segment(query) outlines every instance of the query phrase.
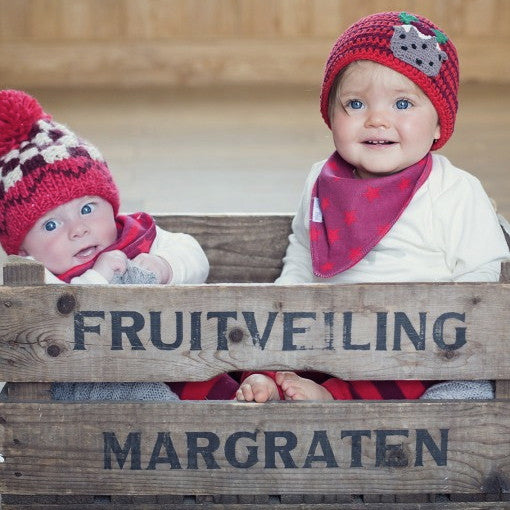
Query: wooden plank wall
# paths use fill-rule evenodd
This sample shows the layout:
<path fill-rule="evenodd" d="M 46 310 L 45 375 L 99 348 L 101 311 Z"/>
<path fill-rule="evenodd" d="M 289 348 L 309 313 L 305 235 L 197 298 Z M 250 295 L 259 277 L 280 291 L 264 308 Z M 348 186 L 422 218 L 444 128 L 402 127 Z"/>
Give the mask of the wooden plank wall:
<path fill-rule="evenodd" d="M 443 28 L 456 43 L 461 57 L 463 81 L 510 82 L 510 65 L 506 56 L 510 50 L 510 3 L 506 0 L 369 0 L 358 2 L 347 0 L 15 0 L 0 0 L 0 87 L 68 86 L 129 86 L 206 84 L 211 83 L 291 83 L 318 85 L 327 54 L 337 35 L 352 22 L 369 13 L 387 10 L 403 10 L 427 15 Z"/>

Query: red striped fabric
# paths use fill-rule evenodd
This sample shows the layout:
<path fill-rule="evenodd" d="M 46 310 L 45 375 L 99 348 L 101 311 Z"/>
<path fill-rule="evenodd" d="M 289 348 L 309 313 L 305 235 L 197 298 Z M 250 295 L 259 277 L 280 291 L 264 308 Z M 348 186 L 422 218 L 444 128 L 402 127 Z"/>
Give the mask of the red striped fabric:
<path fill-rule="evenodd" d="M 233 400 L 240 384 L 228 374 L 221 374 L 209 380 L 201 382 L 169 382 L 167 384 L 181 400 Z"/>
<path fill-rule="evenodd" d="M 330 377 L 326 374 L 315 372 L 297 372 L 301 376 L 313 380 L 327 389 L 335 400 L 370 400 L 417 399 L 424 393 L 427 388 L 437 381 L 404 380 L 400 381 L 345 381 L 341 379 Z M 222 374 L 205 382 L 187 382 L 167 383 L 172 390 L 178 395 L 181 400 L 231 400 L 235 398 L 236 391 L 239 387 L 239 382 L 228 374 Z M 253 373 L 261 373 L 274 379 L 276 372 L 272 371 L 262 371 L 260 372 L 244 372 L 241 377 L 241 381 Z M 280 389 L 280 398 L 284 400 L 284 396 Z"/>

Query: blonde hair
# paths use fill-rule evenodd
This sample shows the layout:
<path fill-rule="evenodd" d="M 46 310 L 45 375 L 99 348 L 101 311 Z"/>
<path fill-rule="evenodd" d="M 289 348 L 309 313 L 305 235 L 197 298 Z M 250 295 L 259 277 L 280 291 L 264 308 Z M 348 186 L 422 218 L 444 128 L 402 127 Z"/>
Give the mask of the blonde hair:
<path fill-rule="evenodd" d="M 338 90 L 345 74 L 347 70 L 359 61 L 354 61 L 349 64 L 340 70 L 335 77 L 332 85 L 330 91 L 328 99 L 328 113 L 329 119 L 332 119 L 334 115 L 334 110 L 336 105 L 337 99 Z"/>

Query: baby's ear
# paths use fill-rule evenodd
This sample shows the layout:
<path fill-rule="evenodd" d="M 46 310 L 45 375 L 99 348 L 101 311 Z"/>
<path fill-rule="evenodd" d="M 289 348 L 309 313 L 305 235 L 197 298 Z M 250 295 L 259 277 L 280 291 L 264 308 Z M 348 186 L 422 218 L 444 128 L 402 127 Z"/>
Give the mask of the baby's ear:
<path fill-rule="evenodd" d="M 434 140 L 439 140 L 441 135 L 441 131 L 440 124 L 438 123 L 435 130 L 434 135 Z"/>

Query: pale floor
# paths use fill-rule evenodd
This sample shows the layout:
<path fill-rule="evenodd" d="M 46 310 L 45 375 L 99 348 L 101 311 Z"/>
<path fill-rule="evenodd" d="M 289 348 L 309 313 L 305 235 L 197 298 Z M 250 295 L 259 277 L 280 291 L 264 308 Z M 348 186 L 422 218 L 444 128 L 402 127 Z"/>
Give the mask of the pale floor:
<path fill-rule="evenodd" d="M 247 87 L 123 90 L 30 90 L 57 121 L 67 124 L 83 137 L 93 142 L 103 153 L 120 188 L 123 211 L 143 210 L 154 213 L 293 212 L 297 206 L 303 184 L 312 163 L 328 156 L 333 149 L 330 133 L 318 112 L 318 89 L 294 87 Z M 508 177 L 510 156 L 510 85 L 485 85 L 467 84 L 462 86 L 456 131 L 442 152 L 458 166 L 478 176 L 504 216 L 510 219 L 510 181 Z"/>
<path fill-rule="evenodd" d="M 318 90 L 264 86 L 208 89 L 116 91 L 32 91 L 54 117 L 97 145 L 108 161 L 121 191 L 123 211 L 145 210 L 151 212 L 292 212 L 296 208 L 304 181 L 312 163 L 328 156 L 332 151 L 330 132 L 323 122 L 318 109 Z M 508 178 L 510 155 L 510 86 L 491 86 L 467 84 L 462 87 L 459 112 L 455 134 L 442 151 L 458 166 L 478 176 L 505 216 L 510 218 L 510 182 Z"/>

